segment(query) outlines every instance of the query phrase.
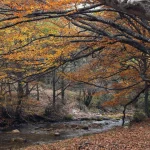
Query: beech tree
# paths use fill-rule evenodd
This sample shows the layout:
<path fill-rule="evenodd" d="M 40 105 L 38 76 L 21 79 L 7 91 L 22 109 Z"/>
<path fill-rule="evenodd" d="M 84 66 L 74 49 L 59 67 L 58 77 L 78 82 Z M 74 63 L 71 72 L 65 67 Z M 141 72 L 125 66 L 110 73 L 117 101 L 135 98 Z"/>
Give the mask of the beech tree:
<path fill-rule="evenodd" d="M 102 0 L 100 1 L 107 5 L 113 7 L 114 9 L 122 11 L 132 15 L 132 14 L 135 15 L 136 15 L 144 19 L 150 20 L 150 1 L 148 0 Z"/>
<path fill-rule="evenodd" d="M 1 30 L 4 29 L 9 28 L 18 24 L 25 24 L 26 22 L 30 22 L 44 20 L 46 19 L 50 21 L 53 18 L 62 18 L 66 19 L 66 23 L 71 22 L 76 26 L 83 29 L 81 33 L 74 36 L 85 36 L 84 31 L 93 33 L 90 40 L 97 41 L 100 41 L 101 37 L 105 37 L 111 40 L 115 40 L 121 43 L 125 43 L 132 46 L 145 53 L 149 53 L 149 36 L 146 36 L 140 33 L 134 33 L 139 28 L 136 28 L 136 23 L 144 27 L 147 32 L 150 31 L 148 18 L 149 14 L 149 1 L 121 1 L 113 0 L 109 1 L 105 0 L 93 1 L 92 2 L 79 0 L 75 1 L 59 1 L 55 2 L 47 1 L 31 1 L 29 6 L 25 1 L 21 0 L 16 2 L 6 1 L 1 1 L 1 5 L 7 8 L 3 10 L 1 7 L 2 12 L 1 15 L 2 16 L 1 23 Z M 129 27 L 122 23 L 125 19 L 128 23 Z M 99 28 L 99 24 L 103 24 L 105 28 L 101 29 Z M 142 41 L 148 44 L 146 45 L 138 42 Z M 81 40 L 79 42 L 85 42 L 86 38 Z M 113 9 L 107 6 L 116 7 L 117 9 Z M 110 32 L 108 28 L 114 31 L 114 30 L 117 32 Z M 103 15 L 106 13 L 110 12 L 109 15 Z M 72 40 L 70 41 L 77 42 L 77 40 Z M 59 36 L 54 34 L 53 34 L 53 36 Z M 117 17 L 111 17 L 115 15 Z M 140 17 L 144 15 L 146 17 Z M 65 36 L 69 36 L 66 33 Z M 69 35 L 73 37 L 73 34 Z M 89 39 L 89 34 L 88 37 Z"/>
<path fill-rule="evenodd" d="M 1 60 L 15 61 L 22 62 L 24 67 L 28 68 L 24 74 L 25 78 L 27 78 L 48 71 L 66 63 L 74 61 L 84 57 L 93 56 L 102 52 L 106 53 L 114 46 L 111 50 L 111 54 L 118 52 L 115 47 L 115 44 L 118 46 L 125 45 L 125 47 L 130 47 L 126 54 L 121 51 L 117 59 L 125 59 L 122 56 L 130 55 L 130 50 L 135 50 L 135 53 L 144 53 L 146 56 L 146 62 L 149 57 L 150 49 L 150 8 L 149 10 L 150 4 L 149 0 L 126 0 L 95 0 L 91 1 L 85 0 L 52 1 L 48 0 L 39 1 L 37 0 L 18 0 L 15 2 L 12 0 L 1 0 L 0 5 L 0 20 Z M 141 73 L 138 78 L 127 81 L 129 82 L 141 79 L 148 84 L 150 80 L 147 74 Z M 105 62 L 107 67 L 107 71 L 112 69 L 117 70 L 118 68 L 117 63 L 111 64 Z M 46 33 L 41 32 L 45 22 L 47 26 Z M 142 92 L 148 88 L 148 85 L 146 85 Z M 55 27 L 49 26 L 49 23 L 55 25 Z M 4 78 L 5 72 L 1 74 Z M 132 78 L 136 74 L 131 74 Z M 132 67 L 132 73 L 135 71 Z M 126 74 L 130 73 L 129 69 Z M 26 36 L 27 32 L 30 35 Z M 33 69 L 34 73 L 30 71 Z M 30 68 L 31 64 L 33 68 Z M 38 24 L 40 28 L 37 27 Z M 105 57 L 106 61 L 107 57 Z M 144 62 L 144 60 L 140 59 Z"/>

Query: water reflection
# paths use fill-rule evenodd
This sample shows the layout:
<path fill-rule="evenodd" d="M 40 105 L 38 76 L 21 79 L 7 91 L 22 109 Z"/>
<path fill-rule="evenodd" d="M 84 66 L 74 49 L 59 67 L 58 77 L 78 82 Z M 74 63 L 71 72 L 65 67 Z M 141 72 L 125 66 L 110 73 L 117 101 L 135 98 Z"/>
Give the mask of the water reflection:
<path fill-rule="evenodd" d="M 53 123 L 33 124 L 24 124 L 19 127 L 20 133 L 14 134 L 16 133 L 1 132 L 0 135 L 0 150 L 15 149 L 23 147 L 34 144 L 49 143 L 54 142 L 58 140 L 61 140 L 76 137 L 85 135 L 90 134 L 97 133 L 111 129 L 116 126 L 121 126 L 122 122 L 122 120 L 108 120 L 96 121 L 90 120 L 88 121 L 79 121 L 61 122 Z M 26 140 L 21 142 L 13 141 L 11 140 L 15 138 L 21 138 Z M 55 134 L 57 131 L 60 135 L 55 136 Z"/>

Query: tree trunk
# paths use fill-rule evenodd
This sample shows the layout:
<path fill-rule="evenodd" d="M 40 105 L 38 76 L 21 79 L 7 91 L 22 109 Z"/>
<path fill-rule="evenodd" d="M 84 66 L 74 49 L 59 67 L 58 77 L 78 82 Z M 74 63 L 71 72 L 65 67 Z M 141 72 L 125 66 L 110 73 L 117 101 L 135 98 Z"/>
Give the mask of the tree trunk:
<path fill-rule="evenodd" d="M 148 98 L 149 96 L 149 92 L 148 94 L 149 89 L 147 88 L 145 91 L 145 108 L 144 106 L 145 110 L 145 114 L 149 117 L 150 117 L 149 106 L 149 102 Z M 145 87 L 147 87 L 147 82 L 145 82 Z"/>
<path fill-rule="evenodd" d="M 62 77 L 61 82 L 61 96 L 62 104 L 66 105 L 64 104 L 66 104 L 65 97 L 65 92 L 64 85 L 65 87 L 64 80 Z"/>
<path fill-rule="evenodd" d="M 3 90 L 3 80 L 1 83 L 0 90 L 0 94 L 2 94 Z"/>
<path fill-rule="evenodd" d="M 54 69 L 52 77 L 52 85 L 53 87 L 52 86 L 53 90 L 53 107 L 55 110 L 56 97 L 56 71 Z"/>
<path fill-rule="evenodd" d="M 145 90 L 146 88 L 144 95 L 145 93 L 144 97 L 145 95 L 144 99 L 145 97 L 144 103 L 145 101 L 145 107 L 144 105 L 145 111 L 145 115 L 146 113 L 147 117 L 150 117 L 149 108 L 149 104 L 148 100 L 149 92 L 148 94 L 149 88 L 148 87 L 148 83 L 149 82 L 145 81 Z M 146 54 L 143 54 L 144 58 L 142 59 L 143 63 L 143 74 L 146 79 L 147 77 L 147 73 L 146 72 L 148 68 L 148 63 L 146 58 Z"/>
<path fill-rule="evenodd" d="M 39 95 L 40 95 L 39 92 L 39 85 L 38 82 L 36 88 L 37 86 L 37 100 L 39 101 L 40 100 Z"/>
<path fill-rule="evenodd" d="M 12 98 L 11 100 L 12 97 L 11 88 L 11 84 L 9 83 L 8 82 L 8 86 L 9 98 L 11 102 Z"/>
<path fill-rule="evenodd" d="M 64 104 L 66 104 L 65 97 L 65 84 L 64 79 L 65 78 L 61 77 L 61 98 L 62 104 L 66 105 Z M 62 69 L 61 72 L 62 70 L 62 74 L 65 70 L 65 67 L 63 65 L 61 69 Z"/>
<path fill-rule="evenodd" d="M 26 83 L 26 95 L 27 99 L 29 94 L 30 94 L 29 87 L 29 83 Z"/>
<path fill-rule="evenodd" d="M 92 91 L 88 89 L 86 95 L 84 99 L 84 104 L 88 107 L 90 104 L 92 100 L 93 96 L 93 95 Z"/>
<path fill-rule="evenodd" d="M 20 81 L 18 81 L 18 91 L 17 89 L 18 94 L 17 92 L 18 101 L 16 109 L 16 119 L 19 120 L 21 119 L 21 116 L 22 112 L 21 107 L 22 99 L 24 94 L 22 82 Z"/>

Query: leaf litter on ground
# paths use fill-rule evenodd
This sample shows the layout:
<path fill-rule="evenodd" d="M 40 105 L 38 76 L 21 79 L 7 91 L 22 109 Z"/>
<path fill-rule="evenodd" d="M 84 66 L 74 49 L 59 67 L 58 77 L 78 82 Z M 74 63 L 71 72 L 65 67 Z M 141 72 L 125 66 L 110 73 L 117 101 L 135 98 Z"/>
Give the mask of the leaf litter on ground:
<path fill-rule="evenodd" d="M 138 123 L 134 123 L 130 126 L 128 128 L 122 127 L 117 127 L 108 131 L 97 134 L 75 138 L 59 141 L 55 143 L 39 145 L 31 146 L 23 149 L 26 150 L 150 150 L 150 119 L 146 120 L 146 121 Z"/>

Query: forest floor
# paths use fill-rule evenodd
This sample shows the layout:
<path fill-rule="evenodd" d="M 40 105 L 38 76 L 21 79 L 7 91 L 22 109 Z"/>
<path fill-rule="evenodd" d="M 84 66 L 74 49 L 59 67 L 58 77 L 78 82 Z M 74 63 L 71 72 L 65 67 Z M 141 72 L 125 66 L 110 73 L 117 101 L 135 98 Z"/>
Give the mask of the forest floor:
<path fill-rule="evenodd" d="M 26 150 L 150 150 L 150 120 L 146 120 L 146 121 L 139 123 L 135 123 L 128 127 L 116 127 L 116 128 L 102 133 L 85 136 L 82 137 L 69 139 L 60 141 L 56 143 L 31 146 L 23 149 Z"/>

